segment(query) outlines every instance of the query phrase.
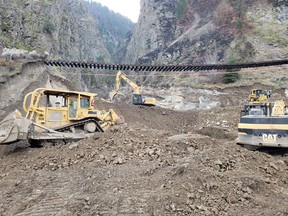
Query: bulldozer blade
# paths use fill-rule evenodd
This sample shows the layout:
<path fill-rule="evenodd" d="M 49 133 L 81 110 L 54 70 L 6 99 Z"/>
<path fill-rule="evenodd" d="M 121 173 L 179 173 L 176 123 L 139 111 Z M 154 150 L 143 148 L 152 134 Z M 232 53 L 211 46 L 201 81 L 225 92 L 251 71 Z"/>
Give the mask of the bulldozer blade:
<path fill-rule="evenodd" d="M 29 120 L 22 117 L 20 112 L 17 110 L 12 113 L 11 113 L 0 122 L 0 144 L 7 144 L 19 141 L 19 140 L 23 140 L 27 139 L 29 127 L 30 126 L 32 122 Z"/>

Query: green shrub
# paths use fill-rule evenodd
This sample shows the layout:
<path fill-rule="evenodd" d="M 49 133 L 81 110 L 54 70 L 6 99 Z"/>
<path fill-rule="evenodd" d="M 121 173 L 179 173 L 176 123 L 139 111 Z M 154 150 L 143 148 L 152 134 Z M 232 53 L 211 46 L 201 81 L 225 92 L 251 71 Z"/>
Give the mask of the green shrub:
<path fill-rule="evenodd" d="M 238 30 L 242 30 L 243 28 L 243 24 L 241 20 L 239 19 L 237 19 L 236 24 L 236 29 Z"/>
<path fill-rule="evenodd" d="M 44 23 L 43 27 L 43 31 L 47 33 L 52 34 L 56 29 L 55 25 L 50 21 L 48 20 L 47 19 Z"/>
<path fill-rule="evenodd" d="M 229 72 L 231 73 L 228 73 L 223 75 L 223 83 L 226 84 L 233 83 L 237 81 L 239 78 L 240 80 L 240 75 L 237 73 Z"/>
<path fill-rule="evenodd" d="M 8 22 L 4 21 L 2 23 L 1 30 L 4 32 L 8 32 L 10 28 L 10 26 Z"/>
<path fill-rule="evenodd" d="M 181 19 L 185 13 L 187 9 L 187 0 L 179 0 L 178 3 L 178 4 L 176 12 L 176 17 L 177 19 Z"/>
<path fill-rule="evenodd" d="M 240 79 L 240 75 L 238 73 L 234 73 L 239 70 L 235 69 L 232 69 L 234 70 L 227 70 L 228 73 L 226 73 L 223 75 L 223 79 L 222 79 L 224 84 L 234 83 L 235 82 L 239 79 Z M 237 63 L 237 58 L 234 52 L 231 52 L 228 57 L 227 62 L 229 64 L 233 64 Z"/>

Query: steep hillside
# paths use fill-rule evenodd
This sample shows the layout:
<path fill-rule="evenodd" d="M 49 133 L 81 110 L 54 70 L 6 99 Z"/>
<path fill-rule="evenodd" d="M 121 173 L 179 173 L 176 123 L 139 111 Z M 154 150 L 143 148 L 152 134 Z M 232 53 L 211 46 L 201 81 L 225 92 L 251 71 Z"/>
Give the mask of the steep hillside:
<path fill-rule="evenodd" d="M 102 133 L 90 134 L 90 138 L 71 143 L 64 136 L 60 143 L 46 141 L 43 148 L 29 148 L 27 140 L 0 147 L 0 216 L 38 216 L 49 215 L 62 216 L 81 215 L 85 216 L 104 215 L 163 215 L 228 216 L 236 215 L 287 216 L 288 188 L 288 149 L 261 148 L 254 152 L 236 145 L 237 129 L 240 113 L 247 101 L 248 92 L 252 89 L 273 89 L 271 100 L 288 98 L 288 65 L 269 68 L 241 70 L 242 79 L 233 84 L 225 85 L 209 82 L 213 77 L 222 76 L 222 72 L 156 74 L 136 73 L 132 81 L 139 81 L 143 95 L 157 98 L 156 107 L 136 106 L 131 103 L 132 92 L 128 84 L 125 92 L 130 101 L 108 103 L 101 99 L 95 99 L 95 109 L 112 109 L 125 119 L 125 123 L 114 125 Z M 275 1 L 227 0 L 142 0 L 142 12 L 135 31 L 125 39 L 120 50 L 127 63 L 211 63 L 221 61 L 233 62 L 287 57 L 287 39 L 288 9 L 287 0 Z M 6 47 L 51 52 L 50 59 L 110 61 L 111 55 L 105 47 L 112 37 L 103 39 L 99 27 L 81 0 L 0 0 L 0 42 Z M 96 92 L 108 93 L 107 82 L 115 82 L 115 77 L 100 76 L 103 71 L 80 70 L 73 68 L 63 69 L 47 67 L 30 59 L 10 59 L 0 58 L 0 121 L 9 113 L 19 108 L 25 94 L 39 87 L 68 89 L 80 91 L 98 88 Z M 48 108 L 51 120 L 60 119 L 59 112 Z M 79 132 L 72 125 L 68 125 L 72 132 Z M 15 128 L 9 127 L 4 129 L 15 132 Z M 142 88 L 148 81 L 151 86 Z M 110 69 L 109 73 L 114 75 L 116 71 Z M 43 120 L 48 116 L 38 116 Z"/>
<path fill-rule="evenodd" d="M 133 31 L 134 27 L 134 23 L 126 17 L 125 17 L 118 13 L 116 13 L 110 10 L 106 7 L 101 5 L 100 3 L 94 2 L 86 2 L 86 6 L 88 7 L 90 12 L 99 25 L 99 29 L 104 42 L 107 49 L 111 55 L 115 57 L 114 62 L 116 58 L 117 60 L 117 51 L 124 41 L 129 34 Z"/>
<path fill-rule="evenodd" d="M 92 60 L 103 59 L 106 61 L 110 61 L 110 55 L 103 43 L 97 24 L 85 6 L 82 0 L 57 0 L 53 1 L 49 0 L 42 1 L 26 0 L 22 1 L 14 0 L 9 1 L 0 1 L 0 14 L 1 18 L 0 27 L 0 42 L 5 47 L 13 48 L 14 47 L 29 50 L 47 51 L 51 54 L 50 58 L 60 58 L 70 60 Z"/>
<path fill-rule="evenodd" d="M 259 1 L 213 0 L 204 0 L 200 1 L 192 0 L 175 0 L 169 1 L 141 0 L 141 12 L 139 20 L 127 49 L 127 54 L 125 58 L 125 62 L 135 62 L 148 64 L 153 63 L 213 63 L 221 61 L 232 62 L 242 62 L 263 59 L 268 59 L 283 58 L 288 56 L 287 30 L 288 24 L 288 7 L 286 1 L 270 0 Z"/>

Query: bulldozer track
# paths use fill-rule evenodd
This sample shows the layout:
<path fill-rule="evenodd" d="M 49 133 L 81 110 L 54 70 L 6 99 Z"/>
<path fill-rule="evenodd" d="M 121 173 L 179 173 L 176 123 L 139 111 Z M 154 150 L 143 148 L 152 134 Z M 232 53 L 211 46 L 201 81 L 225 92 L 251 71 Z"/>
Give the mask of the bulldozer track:
<path fill-rule="evenodd" d="M 71 124 L 68 125 L 63 127 L 56 128 L 53 130 L 57 131 L 62 132 L 66 130 L 70 130 L 71 127 L 75 127 L 84 126 L 85 124 L 85 123 L 89 122 L 93 121 L 92 122 L 96 123 L 97 127 L 97 129 L 101 132 L 103 132 L 103 130 L 99 124 L 95 119 L 87 119 L 82 121 L 81 121 Z"/>
<path fill-rule="evenodd" d="M 48 66 L 64 67 L 73 68 L 99 69 L 112 70 L 134 71 L 136 72 L 147 71 L 170 72 L 194 71 L 220 70 L 231 70 L 249 68 L 266 67 L 271 66 L 284 65 L 288 64 L 288 59 L 283 59 L 281 60 L 277 60 L 265 61 L 255 62 L 236 64 L 206 64 L 200 65 L 202 64 L 188 65 L 141 65 L 119 64 L 111 64 L 87 62 L 78 62 L 72 61 L 74 62 L 64 61 L 44 61 L 43 63 Z"/>

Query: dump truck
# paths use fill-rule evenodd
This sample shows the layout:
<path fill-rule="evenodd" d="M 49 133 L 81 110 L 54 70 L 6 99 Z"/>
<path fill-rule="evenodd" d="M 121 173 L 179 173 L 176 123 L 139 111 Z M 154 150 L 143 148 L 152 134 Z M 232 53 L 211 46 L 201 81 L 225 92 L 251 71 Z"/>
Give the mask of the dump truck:
<path fill-rule="evenodd" d="M 121 79 L 122 79 L 126 82 L 132 87 L 134 91 L 132 99 L 132 103 L 135 105 L 154 106 L 156 105 L 156 100 L 155 98 L 147 97 L 143 97 L 141 93 L 140 88 L 136 83 L 132 81 L 120 70 L 119 70 L 116 75 L 115 84 L 115 89 L 110 92 L 109 95 L 110 101 L 113 101 L 114 97 L 119 94 L 122 95 L 122 93 L 120 93 L 120 89 Z"/>
<path fill-rule="evenodd" d="M 262 94 L 262 99 L 250 101 L 250 99 L 248 104 L 244 105 L 244 110 L 241 111 L 240 121 L 238 125 L 238 136 L 237 143 L 241 145 L 247 146 L 262 147 L 277 147 L 288 148 L 288 115 L 286 102 L 282 99 L 273 101 L 267 101 L 271 94 L 270 93 L 268 99 L 262 92 L 264 91 L 259 91 L 258 97 Z"/>
<path fill-rule="evenodd" d="M 39 145 L 41 141 L 54 140 L 78 140 L 86 138 L 88 134 L 99 132 L 103 132 L 109 128 L 110 126 L 124 122 L 124 118 L 120 116 L 112 109 L 106 111 L 97 109 L 97 104 L 94 103 L 97 96 L 95 93 L 80 92 L 74 91 L 39 88 L 29 93 L 24 98 L 23 103 L 24 117 L 19 110 L 17 110 L 10 114 L 0 122 L 0 144 L 8 144 L 23 140 L 28 140 L 31 145 Z"/>

